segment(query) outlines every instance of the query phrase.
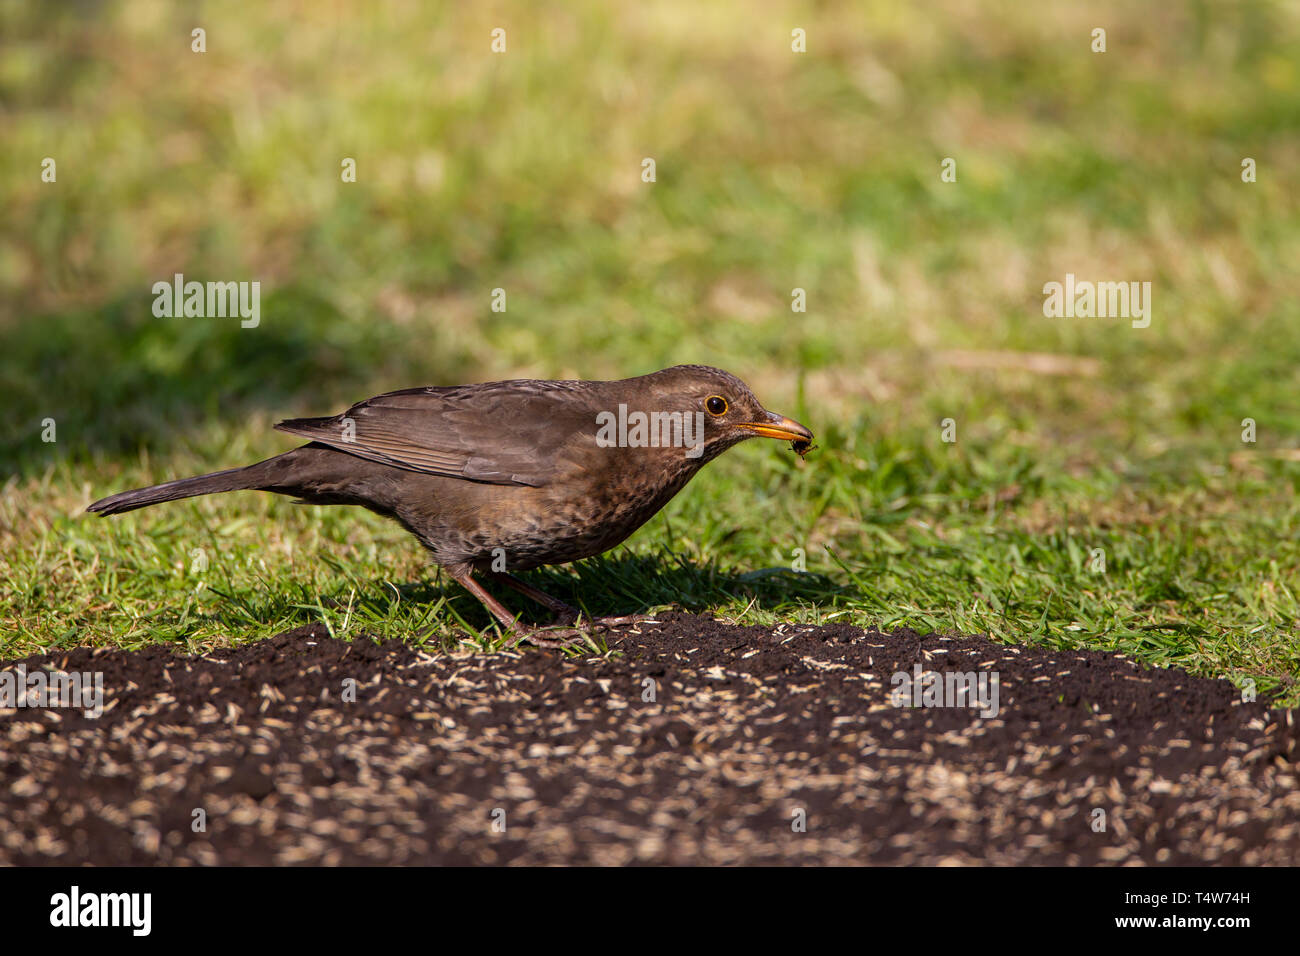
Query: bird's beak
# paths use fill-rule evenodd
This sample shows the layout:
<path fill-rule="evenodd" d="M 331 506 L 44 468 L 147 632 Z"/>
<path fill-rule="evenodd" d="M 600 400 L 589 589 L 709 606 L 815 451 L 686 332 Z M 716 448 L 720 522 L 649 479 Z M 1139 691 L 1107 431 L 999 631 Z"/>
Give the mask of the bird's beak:
<path fill-rule="evenodd" d="M 760 436 L 803 443 L 811 442 L 814 436 L 810 430 L 798 422 L 768 411 L 765 421 L 737 423 L 737 427 L 744 428 Z"/>

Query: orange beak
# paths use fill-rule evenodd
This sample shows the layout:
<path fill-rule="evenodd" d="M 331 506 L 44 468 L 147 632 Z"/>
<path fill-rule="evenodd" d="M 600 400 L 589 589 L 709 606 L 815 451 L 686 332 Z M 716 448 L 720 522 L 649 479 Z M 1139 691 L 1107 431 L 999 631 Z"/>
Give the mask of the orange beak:
<path fill-rule="evenodd" d="M 813 433 L 806 427 L 794 420 L 769 412 L 767 421 L 755 422 L 737 423 L 737 427 L 749 430 L 760 436 L 806 444 L 813 440 Z"/>

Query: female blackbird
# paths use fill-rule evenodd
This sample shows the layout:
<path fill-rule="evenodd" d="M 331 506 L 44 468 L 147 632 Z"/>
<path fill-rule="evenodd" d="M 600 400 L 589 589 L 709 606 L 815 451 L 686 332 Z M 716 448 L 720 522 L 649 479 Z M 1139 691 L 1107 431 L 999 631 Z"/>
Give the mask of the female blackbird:
<path fill-rule="evenodd" d="M 287 420 L 275 428 L 311 440 L 306 445 L 256 464 L 116 494 L 92 503 L 87 510 L 108 516 L 167 501 L 232 490 L 255 489 L 293 496 L 305 503 L 359 505 L 400 522 L 458 582 L 475 595 L 510 632 L 540 644 L 552 643 L 527 630 L 471 576 L 477 570 L 543 604 L 572 623 L 577 611 L 506 573 L 578 560 L 614 548 L 654 515 L 709 461 L 738 442 L 758 435 L 790 441 L 799 454 L 809 449 L 813 434 L 800 423 L 765 410 L 744 382 L 721 369 L 688 364 L 617 382 L 520 380 L 399 390 L 364 401 L 335 417 Z"/>

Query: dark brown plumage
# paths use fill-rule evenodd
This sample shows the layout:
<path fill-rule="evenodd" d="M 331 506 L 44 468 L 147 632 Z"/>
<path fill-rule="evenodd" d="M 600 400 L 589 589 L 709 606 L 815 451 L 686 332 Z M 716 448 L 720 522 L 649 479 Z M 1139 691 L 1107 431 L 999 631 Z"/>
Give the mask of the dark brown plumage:
<path fill-rule="evenodd" d="M 546 643 L 527 631 L 471 577 L 478 570 L 544 604 L 572 622 L 575 610 L 509 575 L 513 572 L 590 557 L 618 545 L 664 506 L 702 466 L 734 444 L 757 435 L 789 440 L 802 455 L 814 436 L 801 424 L 766 411 L 744 383 L 725 371 L 705 366 L 679 366 L 643 376 L 610 382 L 522 380 L 401 390 L 371 398 L 332 418 L 294 419 L 275 426 L 311 443 L 257 464 L 112 495 L 90 505 L 88 511 L 111 515 L 170 500 L 232 490 L 255 489 L 293 496 L 306 503 L 359 505 L 400 522 L 426 546 L 435 561 L 478 597 L 510 631 Z M 638 412 L 654 426 L 637 431 Z"/>

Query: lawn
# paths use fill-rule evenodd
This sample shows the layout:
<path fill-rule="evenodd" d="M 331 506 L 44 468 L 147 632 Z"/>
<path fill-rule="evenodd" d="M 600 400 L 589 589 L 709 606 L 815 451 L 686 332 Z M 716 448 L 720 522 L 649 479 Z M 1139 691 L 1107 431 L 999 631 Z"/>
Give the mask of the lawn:
<path fill-rule="evenodd" d="M 1300 701 L 1300 400 L 1300 13 L 1294 5 L 1242 2 L 1021 4 L 956 2 L 563 4 L 261 4 L 118 2 L 48 5 L 0 1 L 0 469 L 0 657 L 85 645 L 169 644 L 184 652 L 248 641 L 321 619 L 338 635 L 379 634 L 433 646 L 467 639 L 491 648 L 503 639 L 480 604 L 433 568 L 404 531 L 358 509 L 310 509 L 254 492 L 170 504 L 105 521 L 82 513 L 89 502 L 114 491 L 249 462 L 294 446 L 270 427 L 283 417 L 331 414 L 366 396 L 401 387 L 514 377 L 613 378 L 687 362 L 719 365 L 747 380 L 767 406 L 809 424 L 820 446 L 803 463 L 776 442 L 751 442 L 716 461 L 644 529 L 608 556 L 531 574 L 537 585 L 601 614 L 676 605 L 744 622 L 811 621 L 989 634 L 1000 641 L 1109 649 Z M 261 320 L 155 317 L 151 287 L 180 273 L 188 279 L 261 282 Z M 1080 280 L 1151 283 L 1150 320 L 1045 316 L 1045 283 Z"/>

